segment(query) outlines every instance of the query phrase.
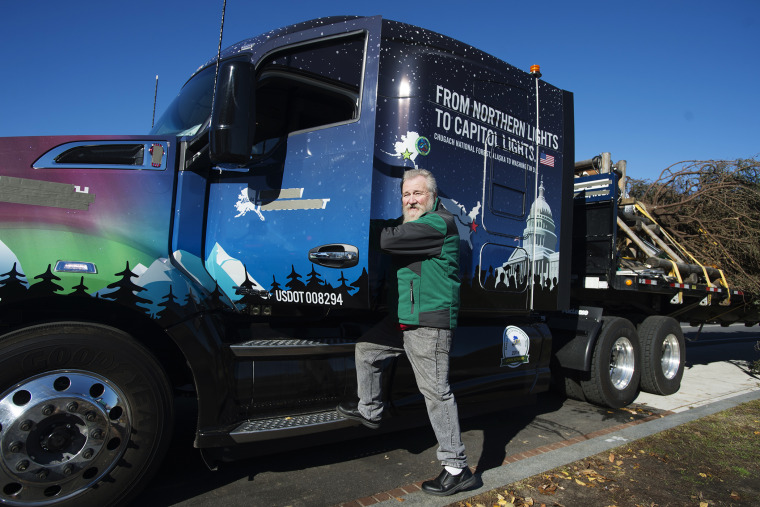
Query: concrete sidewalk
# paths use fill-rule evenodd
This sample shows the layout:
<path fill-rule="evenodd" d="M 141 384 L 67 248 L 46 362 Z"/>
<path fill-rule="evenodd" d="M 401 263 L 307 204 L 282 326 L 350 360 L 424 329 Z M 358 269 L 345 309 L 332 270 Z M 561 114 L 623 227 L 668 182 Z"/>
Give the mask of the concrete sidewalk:
<path fill-rule="evenodd" d="M 659 396 L 645 393 L 641 393 L 634 402 L 654 408 L 679 413 L 698 407 L 709 405 L 725 399 L 731 399 L 760 389 L 760 379 L 751 376 L 747 371 L 748 365 L 738 362 L 719 362 L 706 365 L 695 365 L 685 370 L 682 382 L 683 388 L 673 395 L 667 396 Z"/>
<path fill-rule="evenodd" d="M 398 505 L 401 499 L 405 506 L 437 507 L 457 502 L 487 491 L 507 485 L 584 458 L 603 452 L 621 445 L 730 408 L 745 402 L 760 399 L 760 378 L 749 373 L 749 361 L 716 358 L 715 362 L 687 363 L 680 392 L 670 396 L 657 396 L 643 393 L 634 401 L 634 406 L 650 407 L 664 413 L 643 420 L 624 424 L 546 446 L 505 458 L 503 465 L 483 472 L 480 476 L 482 483 L 479 488 L 441 498 L 431 496 L 421 491 L 418 484 L 411 484 L 392 491 L 357 500 L 343 506 Z"/>

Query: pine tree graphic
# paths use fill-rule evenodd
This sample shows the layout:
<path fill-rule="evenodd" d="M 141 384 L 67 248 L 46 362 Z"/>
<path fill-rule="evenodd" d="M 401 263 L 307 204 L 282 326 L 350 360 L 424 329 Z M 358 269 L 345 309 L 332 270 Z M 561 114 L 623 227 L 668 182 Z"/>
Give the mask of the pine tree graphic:
<path fill-rule="evenodd" d="M 316 272 L 313 263 L 312 265 L 312 270 L 308 275 L 306 287 L 311 290 L 318 290 L 323 288 L 325 282 L 321 280 L 320 275 Z"/>
<path fill-rule="evenodd" d="M 53 280 L 61 281 L 61 279 L 52 273 L 50 264 L 49 263 L 46 272 L 42 274 L 35 276 L 34 279 L 40 279 L 41 281 L 30 286 L 28 294 L 36 297 L 49 295 L 53 295 L 59 291 L 64 291 L 63 287 L 55 283 Z"/>
<path fill-rule="evenodd" d="M 83 283 L 84 279 L 83 275 L 80 279 L 80 283 L 72 288 L 75 290 L 68 295 L 83 296 L 88 296 L 90 295 L 86 292 L 88 288 Z"/>
<path fill-rule="evenodd" d="M 170 283 L 169 287 L 169 291 L 167 295 L 163 297 L 163 301 L 156 305 L 163 308 L 157 312 L 155 316 L 160 319 L 164 319 L 170 316 L 180 314 L 182 307 L 176 302 L 177 298 L 173 293 L 172 285 Z"/>
<path fill-rule="evenodd" d="M 185 306 L 190 305 L 197 306 L 199 302 L 198 298 L 195 296 L 192 290 L 189 290 L 184 300 Z"/>
<path fill-rule="evenodd" d="M 306 287 L 303 282 L 300 281 L 301 275 L 296 273 L 293 264 L 292 267 L 292 271 L 287 277 L 290 281 L 285 285 L 291 290 L 305 290 Z"/>
<path fill-rule="evenodd" d="M 349 280 L 344 277 L 343 271 L 341 271 L 341 277 L 337 280 L 341 282 L 339 288 L 335 289 L 335 293 L 341 296 L 344 301 L 351 296 L 349 291 L 356 290 L 345 283 Z"/>
<path fill-rule="evenodd" d="M 366 304 L 368 299 L 369 283 L 369 279 L 368 274 L 365 267 L 363 268 L 360 277 L 350 285 L 358 290 L 351 296 L 360 303 Z"/>
<path fill-rule="evenodd" d="M 129 263 L 127 260 L 125 270 L 114 274 L 123 278 L 107 286 L 110 289 L 115 288 L 116 290 L 104 296 L 118 302 L 124 305 L 133 307 L 141 311 L 146 314 L 150 313 L 148 309 L 137 304 L 149 305 L 153 301 L 140 297 L 135 293 L 145 291 L 146 289 L 132 282 L 130 278 L 135 278 L 138 276 L 130 270 Z"/>
<path fill-rule="evenodd" d="M 17 263 L 14 262 L 12 269 L 7 273 L 2 274 L 1 276 L 6 278 L 0 281 L 0 300 L 9 300 L 26 295 L 28 289 L 26 280 L 21 280 L 26 278 L 23 274 L 17 271 Z"/>
<path fill-rule="evenodd" d="M 280 284 L 276 281 L 274 274 L 273 277 L 272 275 L 273 281 L 271 285 L 271 290 L 272 294 L 273 294 L 281 288 Z"/>
<path fill-rule="evenodd" d="M 208 305 L 212 308 L 217 308 L 226 306 L 222 301 L 223 294 L 219 288 L 218 284 L 215 284 L 215 288 L 213 292 L 209 296 L 207 301 Z"/>
<path fill-rule="evenodd" d="M 236 289 L 236 293 L 244 295 L 240 299 L 236 301 L 236 304 L 241 304 L 246 306 L 250 306 L 260 304 L 261 297 L 253 293 L 256 291 L 254 283 L 250 280 L 246 266 L 244 264 L 244 269 L 246 280 Z"/>

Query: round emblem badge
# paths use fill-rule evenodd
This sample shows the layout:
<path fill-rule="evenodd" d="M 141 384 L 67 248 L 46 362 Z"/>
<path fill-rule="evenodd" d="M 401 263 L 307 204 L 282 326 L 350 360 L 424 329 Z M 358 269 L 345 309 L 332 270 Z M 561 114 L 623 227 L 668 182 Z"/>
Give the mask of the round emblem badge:
<path fill-rule="evenodd" d="M 529 362 L 529 355 L 530 339 L 527 334 L 522 328 L 515 326 L 509 326 L 504 330 L 503 339 L 503 356 L 501 360 L 501 366 L 507 366 L 513 368 Z"/>
<path fill-rule="evenodd" d="M 416 142 L 416 149 L 421 155 L 426 156 L 430 153 L 431 147 L 429 140 L 425 137 L 419 137 Z"/>

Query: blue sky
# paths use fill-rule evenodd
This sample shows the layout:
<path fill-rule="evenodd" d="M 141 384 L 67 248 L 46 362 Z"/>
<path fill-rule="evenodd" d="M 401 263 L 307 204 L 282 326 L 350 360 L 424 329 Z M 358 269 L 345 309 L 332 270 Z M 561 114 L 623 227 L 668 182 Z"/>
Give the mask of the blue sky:
<path fill-rule="evenodd" d="M 322 16 L 342 14 L 377 15 L 414 24 L 457 38 L 523 69 L 540 63 L 545 81 L 575 93 L 576 159 L 587 159 L 603 151 L 610 151 L 614 160 L 627 159 L 629 176 L 652 179 L 670 165 L 685 160 L 748 158 L 760 154 L 760 3 L 756 0 L 692 1 L 670 0 L 628 2 L 604 1 L 447 1 L 421 3 L 393 0 L 378 2 L 340 1 L 277 1 L 227 0 L 223 47 L 280 26 Z M 0 76 L 0 136 L 78 134 L 143 134 L 150 130 L 156 74 L 159 78 L 156 116 L 161 113 L 194 70 L 217 53 L 222 0 L 42 1 L 4 2 L 0 31 L 0 52 L 5 69 Z"/>

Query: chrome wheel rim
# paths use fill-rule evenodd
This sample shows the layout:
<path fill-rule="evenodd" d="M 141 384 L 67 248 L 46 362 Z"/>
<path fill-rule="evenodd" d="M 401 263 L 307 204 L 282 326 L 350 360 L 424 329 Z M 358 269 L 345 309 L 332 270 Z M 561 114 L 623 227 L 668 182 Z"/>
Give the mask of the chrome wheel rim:
<path fill-rule="evenodd" d="M 30 377 L 0 395 L 0 497 L 5 505 L 45 505 L 78 495 L 96 483 L 113 469 L 127 448 L 131 432 L 131 411 L 124 393 L 106 378 L 92 372 L 68 370 L 58 370 Z"/>
<path fill-rule="evenodd" d="M 679 341 L 674 334 L 669 334 L 663 341 L 662 345 L 660 362 L 663 374 L 666 379 L 671 380 L 676 376 L 680 368 L 681 358 L 681 353 Z"/>
<path fill-rule="evenodd" d="M 611 382 L 615 389 L 622 390 L 628 387 L 632 380 L 635 368 L 635 358 L 633 345 L 629 339 L 625 337 L 619 337 L 612 346 L 610 360 L 610 370 L 609 368 Z"/>

